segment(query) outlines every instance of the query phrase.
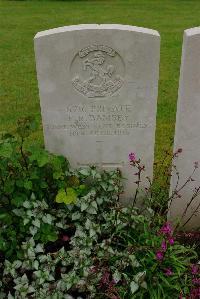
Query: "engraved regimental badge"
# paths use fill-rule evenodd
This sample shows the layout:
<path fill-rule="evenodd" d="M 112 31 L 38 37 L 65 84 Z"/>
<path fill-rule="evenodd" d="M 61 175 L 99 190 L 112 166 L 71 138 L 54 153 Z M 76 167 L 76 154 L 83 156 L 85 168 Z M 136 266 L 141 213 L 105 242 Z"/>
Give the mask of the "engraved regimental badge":
<path fill-rule="evenodd" d="M 73 60 L 71 65 L 72 79 L 72 83 L 75 89 L 80 93 L 88 98 L 107 97 L 112 95 L 122 87 L 124 80 L 123 81 L 124 71 L 124 64 L 119 54 L 114 50 L 110 47 L 103 45 L 92 45 L 80 50 Z"/>

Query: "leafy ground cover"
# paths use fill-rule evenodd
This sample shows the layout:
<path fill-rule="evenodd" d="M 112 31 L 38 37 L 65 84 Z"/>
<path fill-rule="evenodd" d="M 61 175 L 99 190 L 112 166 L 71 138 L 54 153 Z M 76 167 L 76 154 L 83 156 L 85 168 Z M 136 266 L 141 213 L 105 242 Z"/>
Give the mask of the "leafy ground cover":
<path fill-rule="evenodd" d="M 143 195 L 143 203 L 141 203 L 140 176 L 145 169 L 140 160 L 131 152 L 128 158 L 133 169 L 133 179 L 137 187 L 132 203 L 129 207 L 122 206 L 118 198 L 123 191 L 123 179 L 119 170 L 108 172 L 99 170 L 94 166 L 73 171 L 65 158 L 50 154 L 42 148 L 35 145 L 26 144 L 26 139 L 34 129 L 35 125 L 29 118 L 19 120 L 15 135 L 3 134 L 0 140 L 0 259 L 0 298 L 5 299 L 88 299 L 92 298 L 99 299 L 143 299 L 177 298 L 198 299 L 200 294 L 200 271 L 198 241 L 194 237 L 189 246 L 177 230 L 178 226 L 173 227 L 166 219 L 168 200 L 162 192 L 162 185 L 158 191 L 158 183 L 154 187 L 151 183 Z M 182 151 L 178 150 L 174 155 L 176 156 Z M 179 194 L 176 189 L 174 198 Z"/>
<path fill-rule="evenodd" d="M 41 124 L 41 120 L 34 58 L 33 39 L 34 35 L 39 31 L 61 26 L 73 24 L 90 23 L 120 23 L 146 27 L 155 29 L 159 31 L 161 35 L 161 52 L 160 75 L 157 125 L 156 144 L 156 156 L 159 160 L 163 153 L 163 149 L 169 148 L 173 136 L 175 117 L 180 60 L 183 30 L 187 28 L 198 26 L 200 18 L 200 2 L 197 0 L 183 1 L 177 0 L 106 0 L 92 1 L 88 0 L 84 1 L 0 1 L 0 36 L 1 40 L 0 47 L 0 68 L 1 76 L 0 95 L 1 99 L 0 104 L 0 131 L 14 129 L 18 118 L 32 114 L 35 118 Z M 32 141 L 41 143 L 43 142 L 42 131 L 42 126 L 38 130 L 32 137 Z"/>

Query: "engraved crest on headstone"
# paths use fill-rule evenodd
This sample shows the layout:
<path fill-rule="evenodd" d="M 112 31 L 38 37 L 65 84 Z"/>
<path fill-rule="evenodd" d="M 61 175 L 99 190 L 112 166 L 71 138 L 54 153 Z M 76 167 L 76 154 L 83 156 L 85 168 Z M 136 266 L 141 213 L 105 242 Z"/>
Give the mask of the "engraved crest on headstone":
<path fill-rule="evenodd" d="M 122 87 L 124 81 L 123 77 L 124 69 L 124 65 L 121 58 L 117 52 L 110 47 L 103 45 L 92 45 L 80 50 L 76 56 L 72 63 L 73 75 L 72 83 L 75 89 L 82 94 L 88 98 L 105 97 L 113 95 L 117 91 Z"/>

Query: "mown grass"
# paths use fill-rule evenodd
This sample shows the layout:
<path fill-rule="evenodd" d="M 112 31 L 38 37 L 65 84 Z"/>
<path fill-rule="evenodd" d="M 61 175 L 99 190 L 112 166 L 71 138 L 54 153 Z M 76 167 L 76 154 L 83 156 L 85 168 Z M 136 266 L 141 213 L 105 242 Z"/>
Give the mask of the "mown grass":
<path fill-rule="evenodd" d="M 32 115 L 37 119 L 40 126 L 38 130 L 33 136 L 32 142 L 43 142 L 41 121 L 39 101 L 34 59 L 33 40 L 34 35 L 39 31 L 66 25 L 84 23 L 116 23 L 127 24 L 155 29 L 159 31 L 161 35 L 161 50 L 160 73 L 157 122 L 156 143 L 156 157 L 159 159 L 163 154 L 163 150 L 169 147 L 173 138 L 175 119 L 178 84 L 182 41 L 182 37 L 184 29 L 200 25 L 200 0 L 118 0 L 80 1 L 0 1 L 0 71 L 1 75 L 0 82 L 0 131 L 9 130 L 14 130 L 17 119 L 26 115 Z"/>

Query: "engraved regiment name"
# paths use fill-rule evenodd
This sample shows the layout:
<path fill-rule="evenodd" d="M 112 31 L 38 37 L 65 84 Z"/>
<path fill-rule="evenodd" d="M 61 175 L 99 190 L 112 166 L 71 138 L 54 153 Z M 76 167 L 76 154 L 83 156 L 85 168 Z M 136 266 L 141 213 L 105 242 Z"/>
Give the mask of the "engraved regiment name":
<path fill-rule="evenodd" d="M 124 81 L 123 77 L 124 71 L 124 64 L 121 58 L 117 52 L 110 47 L 104 45 L 100 45 L 94 44 L 80 50 L 72 62 L 72 84 L 77 91 L 83 95 L 89 98 L 98 98 L 107 97 L 112 95 L 122 87 Z"/>

